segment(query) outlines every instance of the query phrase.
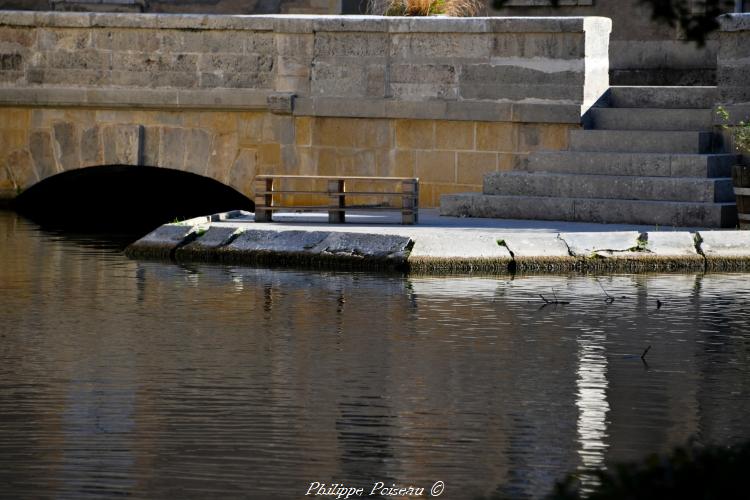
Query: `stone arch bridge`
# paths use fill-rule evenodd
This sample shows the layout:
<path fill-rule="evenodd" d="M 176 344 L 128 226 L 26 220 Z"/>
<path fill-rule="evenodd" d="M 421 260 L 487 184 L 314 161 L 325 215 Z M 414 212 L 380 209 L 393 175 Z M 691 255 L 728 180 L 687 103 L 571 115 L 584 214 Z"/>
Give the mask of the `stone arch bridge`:
<path fill-rule="evenodd" d="M 370 16 L 230 16 L 2 11 L 0 15 L 0 199 L 7 201 L 42 180 L 64 171 L 102 165 L 154 166 L 194 173 L 216 180 L 252 198 L 254 176 L 260 173 L 420 177 L 420 206 L 437 207 L 443 194 L 480 191 L 486 174 L 525 169 L 528 157 L 538 151 L 568 150 L 571 132 L 585 127 L 590 108 L 607 96 L 610 19 L 595 17 L 527 18 L 393 18 Z M 732 38 L 719 64 L 722 103 L 747 103 L 748 99 L 742 64 L 741 44 Z M 747 34 L 746 20 L 739 19 L 735 33 Z M 736 69 L 722 73 L 722 64 Z"/>
<path fill-rule="evenodd" d="M 252 179 L 260 165 L 278 165 L 281 147 L 275 135 L 278 125 L 273 114 L 199 110 L 187 112 L 171 111 L 73 108 L 44 108 L 6 108 L 1 111 L 6 118 L 3 155 L 7 184 L 9 180 L 15 192 L 5 193 L 9 198 L 56 174 L 82 168 L 116 165 L 161 167 L 201 175 L 214 179 L 248 195 L 252 194 Z M 267 127 L 266 143 L 257 143 L 238 132 L 238 127 L 244 130 L 248 126 Z"/>
<path fill-rule="evenodd" d="M 357 175 L 404 175 L 421 177 L 422 206 L 437 206 L 441 194 L 480 189 L 483 173 L 511 169 L 535 148 L 565 149 L 568 129 L 580 127 L 581 114 L 607 87 L 608 18 L 513 19 L 509 18 L 415 19 L 349 16 L 226 16 L 2 11 L 0 15 L 0 196 L 7 201 L 44 178 L 72 169 L 111 164 L 159 166 L 209 176 L 251 197 L 256 173 L 285 173 Z"/>

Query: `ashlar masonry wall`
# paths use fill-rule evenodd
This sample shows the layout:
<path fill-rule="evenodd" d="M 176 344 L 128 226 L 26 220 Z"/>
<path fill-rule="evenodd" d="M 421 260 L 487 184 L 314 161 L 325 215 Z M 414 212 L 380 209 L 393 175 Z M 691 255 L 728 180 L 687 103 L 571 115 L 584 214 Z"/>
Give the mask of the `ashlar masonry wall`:
<path fill-rule="evenodd" d="M 717 85 L 719 92 L 719 101 L 725 105 L 736 107 L 738 112 L 750 113 L 750 13 L 743 14 L 729 14 L 720 17 L 719 48 L 717 59 Z"/>
<path fill-rule="evenodd" d="M 639 0 L 560 0 L 558 7 L 553 7 L 550 0 L 508 0 L 500 10 L 490 9 L 492 14 L 506 16 L 603 16 L 612 19 L 613 27 L 610 44 L 610 76 L 613 85 L 716 85 L 716 57 L 719 43 L 714 36 L 709 36 L 704 45 L 686 41 L 684 32 L 678 27 L 655 21 L 652 17 L 652 4 Z M 697 15 L 705 12 L 707 2 L 698 0 L 683 2 L 690 12 Z M 720 6 L 731 11 L 733 2 Z"/>
<path fill-rule="evenodd" d="M 390 18 L 366 16 L 245 16 L 0 12 L 0 192 L 6 200 L 42 179 L 64 170 L 111 163 L 139 164 L 186 170 L 210 176 L 252 197 L 253 177 L 259 173 L 419 176 L 421 181 L 421 206 L 437 206 L 441 194 L 480 190 L 483 173 L 523 167 L 524 158 L 535 149 L 566 149 L 568 129 L 580 127 L 581 115 L 607 89 L 609 19 L 599 18 Z"/>
<path fill-rule="evenodd" d="M 739 14 L 728 14 L 720 17 L 721 28 L 718 35 L 719 47 L 717 58 L 717 85 L 719 103 L 730 113 L 730 125 L 737 125 L 742 121 L 750 124 L 750 12 Z M 743 164 L 750 164 L 750 152 L 736 151 L 743 154 Z M 716 116 L 716 122 L 719 126 L 725 124 Z M 731 134 L 725 133 L 725 138 L 731 142 Z M 735 149 L 733 144 L 731 149 Z"/>

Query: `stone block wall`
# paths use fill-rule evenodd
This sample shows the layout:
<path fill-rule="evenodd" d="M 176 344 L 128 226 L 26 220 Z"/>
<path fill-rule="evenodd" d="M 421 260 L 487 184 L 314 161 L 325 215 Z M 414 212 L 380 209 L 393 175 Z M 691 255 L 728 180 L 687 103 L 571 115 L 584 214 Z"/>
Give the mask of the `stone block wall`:
<path fill-rule="evenodd" d="M 488 101 L 498 120 L 511 111 L 512 102 L 543 109 L 552 105 L 557 112 L 580 111 L 580 106 L 588 107 L 607 87 L 607 47 L 610 21 L 602 18 L 511 19 L 495 18 L 389 18 L 370 16 L 313 17 L 297 16 L 215 16 L 0 12 L 0 81 L 24 88 L 68 86 L 100 90 L 113 88 L 183 90 L 245 89 L 263 95 L 269 91 L 293 92 L 303 113 L 321 115 L 334 99 L 340 104 L 365 106 L 364 112 L 371 116 L 404 115 L 401 101 L 428 103 L 425 109 L 437 118 L 448 112 L 459 115 L 464 102 Z M 149 93 L 155 96 L 173 96 L 169 92 Z"/>
<path fill-rule="evenodd" d="M 191 16 L 0 12 L 0 189 L 6 199 L 55 172 L 99 164 L 118 163 L 176 168 L 211 176 L 252 197 L 252 177 L 258 173 L 285 173 L 421 177 L 421 206 L 437 206 L 440 194 L 480 190 L 483 173 L 517 168 L 534 149 L 566 149 L 568 129 L 580 127 L 581 115 L 606 89 L 608 20 L 597 18 L 539 19 L 420 19 L 371 17 L 233 16 Z"/>
<path fill-rule="evenodd" d="M 262 173 L 420 177 L 422 207 L 438 206 L 440 195 L 468 191 L 480 191 L 483 175 L 489 172 L 511 170 L 522 164 L 529 152 L 541 149 L 566 149 L 569 125 L 496 122 L 320 117 L 281 115 L 260 111 L 253 112 L 192 110 L 187 112 L 119 109 L 2 107 L 0 114 L 0 197 L 8 199 L 39 181 L 60 172 L 83 167 L 114 164 L 160 166 L 208 176 L 226 184 L 249 196 L 253 195 L 253 177 Z M 382 198 L 353 199 L 351 203 L 386 204 L 392 200 L 384 195 Z M 294 201 L 301 204 L 326 203 L 327 199 L 298 195 Z M 361 183 L 352 187 L 378 191 L 393 187 L 380 184 Z"/>
<path fill-rule="evenodd" d="M 681 29 L 652 21 L 650 6 L 638 0 L 560 0 L 557 7 L 552 7 L 550 0 L 508 0 L 501 10 L 488 9 L 491 15 L 504 16 L 603 16 L 613 20 L 613 30 L 610 51 L 610 76 L 614 85 L 716 85 L 716 57 L 719 42 L 711 36 L 704 46 L 685 42 Z M 273 13 L 296 14 L 323 14 L 358 13 L 365 3 L 336 0 L 149 0 L 147 12 L 163 13 L 258 14 Z M 0 9 L 18 9 L 49 10 L 49 0 L 0 0 Z M 703 1 L 693 0 L 689 7 L 697 12 L 706 7 Z M 745 11 L 750 10 L 750 0 L 743 3 Z"/>
<path fill-rule="evenodd" d="M 717 59 L 717 85 L 719 96 L 719 103 L 729 112 L 731 124 L 736 124 L 741 121 L 750 122 L 750 13 L 730 14 L 720 17 L 721 29 L 719 33 L 719 47 Z M 750 164 L 750 152 L 743 152 L 743 164 Z M 725 139 L 731 141 L 731 134 L 725 133 Z M 718 117 L 715 121 L 720 124 Z"/>
<path fill-rule="evenodd" d="M 35 14 L 64 22 L 43 27 L 18 25 L 0 27 L 0 39 L 3 43 L 0 56 L 0 82 L 9 83 L 26 88 L 72 86 L 76 88 L 87 87 L 91 89 L 116 88 L 157 88 L 168 89 L 235 88 L 272 89 L 274 84 L 274 35 L 269 32 L 253 33 L 247 40 L 230 31 L 195 31 L 164 29 L 136 29 L 117 26 L 94 29 L 85 27 L 87 14 Z M 123 19 L 141 16 L 122 15 Z M 4 14 L 0 13 L 0 23 Z"/>
<path fill-rule="evenodd" d="M 717 84 L 720 102 L 727 105 L 737 105 L 744 104 L 750 106 L 750 13 L 744 14 L 729 14 L 721 17 L 721 30 L 719 34 L 719 49 L 717 59 Z"/>
<path fill-rule="evenodd" d="M 716 85 L 716 58 L 719 43 L 714 35 L 710 37 L 704 46 L 686 42 L 680 28 L 653 21 L 651 6 L 638 0 L 561 0 L 558 7 L 552 7 L 548 0 L 509 0 L 501 10 L 491 10 L 492 15 L 507 16 L 603 16 L 612 19 L 613 27 L 610 45 L 610 78 L 613 85 Z M 689 6 L 697 13 L 706 3 L 696 0 Z"/>

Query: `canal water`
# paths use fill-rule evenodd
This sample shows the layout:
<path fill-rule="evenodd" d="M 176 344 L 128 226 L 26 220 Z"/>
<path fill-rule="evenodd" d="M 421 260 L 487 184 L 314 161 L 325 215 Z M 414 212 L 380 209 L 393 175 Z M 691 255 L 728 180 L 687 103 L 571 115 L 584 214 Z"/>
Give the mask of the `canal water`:
<path fill-rule="evenodd" d="M 342 484 L 370 491 L 376 483 L 429 489 L 441 480 L 448 499 L 542 497 L 568 472 L 586 473 L 616 462 L 633 460 L 689 442 L 729 444 L 750 438 L 750 306 L 747 274 L 688 274 L 589 276 L 416 277 L 132 261 L 122 256 L 122 241 L 49 233 L 10 212 L 0 212 L 0 496 L 16 498 L 303 498 L 311 483 Z M 544 306 L 541 296 L 570 303 Z"/>

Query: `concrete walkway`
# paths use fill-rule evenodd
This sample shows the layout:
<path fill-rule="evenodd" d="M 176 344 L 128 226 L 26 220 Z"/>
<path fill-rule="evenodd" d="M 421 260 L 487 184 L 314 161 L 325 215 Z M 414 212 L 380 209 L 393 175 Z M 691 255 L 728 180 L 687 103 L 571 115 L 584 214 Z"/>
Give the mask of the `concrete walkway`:
<path fill-rule="evenodd" d="M 162 226 L 129 247 L 126 252 L 133 257 L 155 257 L 182 260 L 209 260 L 250 264 L 301 265 L 352 268 L 394 268 L 417 272 L 499 272 L 540 271 L 545 272 L 613 270 L 629 271 L 710 270 L 734 270 L 750 268 L 750 232 L 585 223 L 441 217 L 436 210 L 424 209 L 420 211 L 420 224 L 412 226 L 399 225 L 400 213 L 356 212 L 347 215 L 347 224 L 328 224 L 326 213 L 275 213 L 273 223 L 254 223 L 253 214 L 246 212 L 230 212 Z"/>
<path fill-rule="evenodd" d="M 291 213 L 279 212 L 273 215 L 275 226 L 316 228 L 326 230 L 385 233 L 414 234 L 433 231 L 437 229 L 463 232 L 481 230 L 491 232 L 551 233 L 568 232 L 658 231 L 673 230 L 669 228 L 640 225 L 583 223 L 575 222 L 458 217 L 440 216 L 438 209 L 419 209 L 419 224 L 414 226 L 405 226 L 400 224 L 400 212 L 359 211 L 346 214 L 347 223 L 342 225 L 328 224 L 328 216 L 324 212 Z M 678 228 L 683 231 L 694 231 L 702 228 Z M 248 214 L 243 220 L 252 221 L 252 216 Z"/>

